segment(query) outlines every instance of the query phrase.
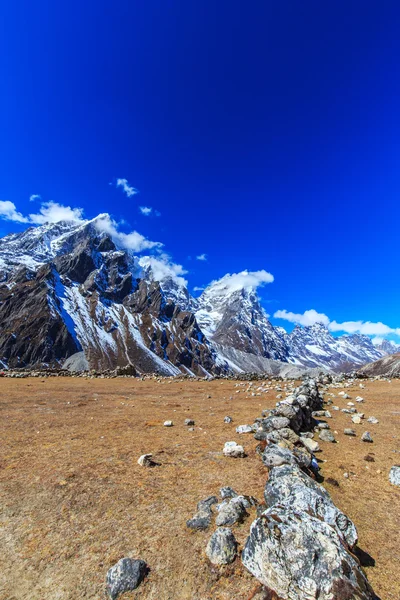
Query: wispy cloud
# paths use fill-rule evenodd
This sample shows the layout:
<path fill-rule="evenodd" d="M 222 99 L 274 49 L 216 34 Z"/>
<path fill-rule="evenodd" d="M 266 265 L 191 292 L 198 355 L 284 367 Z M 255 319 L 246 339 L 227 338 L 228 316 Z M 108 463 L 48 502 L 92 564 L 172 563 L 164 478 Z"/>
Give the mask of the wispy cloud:
<path fill-rule="evenodd" d="M 30 202 L 32 202 L 37 200 L 41 200 L 41 195 L 37 194 L 31 194 L 29 198 Z"/>
<path fill-rule="evenodd" d="M 202 253 L 202 254 L 196 256 L 196 260 L 203 261 L 207 261 L 207 255 L 206 253 Z"/>
<path fill-rule="evenodd" d="M 139 209 L 141 213 L 145 216 L 150 216 L 153 210 L 151 207 L 141 206 L 140 205 Z"/>
<path fill-rule="evenodd" d="M 351 334 L 357 333 L 370 336 L 378 336 L 382 339 L 385 336 L 395 335 L 400 337 L 400 328 L 393 328 L 381 322 L 361 321 L 348 321 L 340 323 L 334 320 L 332 322 L 329 317 L 323 313 L 319 313 L 313 309 L 307 310 L 303 313 L 295 313 L 284 310 L 279 310 L 274 313 L 274 318 L 281 319 L 297 324 L 308 326 L 317 323 L 321 323 L 328 327 L 331 332 L 339 332 Z"/>
<path fill-rule="evenodd" d="M 139 191 L 128 183 L 128 180 L 124 178 L 118 178 L 116 183 L 116 187 L 121 187 L 124 192 L 127 196 L 127 197 L 131 197 L 139 193 Z"/>
<path fill-rule="evenodd" d="M 192 289 L 196 292 L 197 291 L 202 291 L 206 288 L 201 286 L 196 286 Z"/>
<path fill-rule="evenodd" d="M 17 222 L 21 223 L 25 223 L 29 222 L 28 218 L 23 216 L 20 212 L 18 212 L 14 203 L 8 200 L 4 201 L 0 201 L 0 218 L 5 220 Z"/>

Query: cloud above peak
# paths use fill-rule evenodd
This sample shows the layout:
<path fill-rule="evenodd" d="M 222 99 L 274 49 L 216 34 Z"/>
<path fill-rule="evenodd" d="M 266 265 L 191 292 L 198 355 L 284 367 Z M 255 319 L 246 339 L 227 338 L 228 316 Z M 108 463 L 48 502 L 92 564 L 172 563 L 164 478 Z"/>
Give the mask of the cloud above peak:
<path fill-rule="evenodd" d="M 313 325 L 317 323 L 321 323 L 327 326 L 330 322 L 330 319 L 324 313 L 319 313 L 313 309 L 309 309 L 311 310 L 307 310 L 302 314 L 290 312 L 286 310 L 279 310 L 274 313 L 274 318 L 281 319 L 288 321 L 295 324 L 299 324 L 303 326 L 308 326 Z"/>
<path fill-rule="evenodd" d="M 381 342 L 383 337 L 393 335 L 400 336 L 400 328 L 393 328 L 381 322 L 361 321 L 348 321 L 339 323 L 335 320 L 331 321 L 328 316 L 312 309 L 307 310 L 303 313 L 295 313 L 284 310 L 279 310 L 274 313 L 274 318 L 286 320 L 286 321 L 304 326 L 309 326 L 317 323 L 321 323 L 327 327 L 331 332 L 338 332 L 350 334 L 361 334 L 369 336 L 378 336 Z"/>
<path fill-rule="evenodd" d="M 273 275 L 265 270 L 253 271 L 244 270 L 244 271 L 234 274 L 227 274 L 219 280 L 215 280 L 208 286 L 209 288 L 225 290 L 228 293 L 243 289 L 247 289 L 252 288 L 256 289 L 274 281 Z"/>
<path fill-rule="evenodd" d="M 188 273 L 183 267 L 183 266 L 172 262 L 170 256 L 164 253 L 157 257 L 153 256 L 144 256 L 139 259 L 139 265 L 145 270 L 151 274 L 153 279 L 160 282 L 170 278 L 176 283 L 181 286 L 187 287 L 187 280 L 182 276 Z"/>
<path fill-rule="evenodd" d="M 140 252 L 151 249 L 159 249 L 164 245 L 160 242 L 155 242 L 148 239 L 137 231 L 133 231 L 129 233 L 120 232 L 118 228 L 118 223 L 107 214 L 106 214 L 99 219 L 96 219 L 95 225 L 97 229 L 110 235 L 116 244 L 118 246 L 134 252 Z"/>
<path fill-rule="evenodd" d="M 78 223 L 83 221 L 83 208 L 73 208 L 59 204 L 60 203 L 50 201 L 42 203 L 38 213 L 31 213 L 29 216 L 29 222 L 34 224 L 41 225 L 47 223 L 56 223 L 61 221 L 74 222 Z"/>

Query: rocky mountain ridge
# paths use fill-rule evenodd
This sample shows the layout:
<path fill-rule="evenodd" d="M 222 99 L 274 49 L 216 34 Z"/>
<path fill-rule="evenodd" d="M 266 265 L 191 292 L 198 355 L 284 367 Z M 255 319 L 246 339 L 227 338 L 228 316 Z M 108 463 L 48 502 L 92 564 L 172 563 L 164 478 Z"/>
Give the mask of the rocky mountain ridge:
<path fill-rule="evenodd" d="M 249 371 L 278 373 L 280 368 L 299 375 L 307 368 L 325 368 L 329 370 L 349 369 L 378 359 L 388 352 L 388 346 L 377 348 L 367 336 L 343 336 L 335 339 L 324 326 L 319 324 L 303 328 L 297 327 L 289 334 L 279 327 L 273 327 L 261 305 L 255 289 L 232 284 L 230 276 L 226 276 L 206 288 L 199 298 L 193 298 L 183 284 L 171 274 L 156 275 L 151 258 L 139 257 L 124 247 L 108 233 L 103 224 L 108 215 L 100 215 L 93 220 L 81 222 L 62 222 L 32 227 L 21 233 L 8 235 L 0 240 L 0 359 L 3 368 L 61 366 L 67 358 L 79 353 L 81 363 L 97 369 L 111 369 L 128 365 L 137 373 L 157 372 L 164 375 L 193 374 L 202 376 Z"/>

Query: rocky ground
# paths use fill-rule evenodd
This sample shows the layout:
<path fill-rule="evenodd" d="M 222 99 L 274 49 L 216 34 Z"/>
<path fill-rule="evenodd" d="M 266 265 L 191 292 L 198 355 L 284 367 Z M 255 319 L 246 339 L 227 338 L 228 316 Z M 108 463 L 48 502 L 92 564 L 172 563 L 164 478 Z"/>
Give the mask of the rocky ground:
<path fill-rule="evenodd" d="M 268 391 L 257 391 L 260 383 L 249 385 L 234 381 L 204 381 L 62 378 L 0 379 L 0 403 L 2 430 L 0 464 L 0 600 L 54 600 L 103 598 L 107 570 L 123 557 L 142 558 L 151 569 L 137 591 L 127 593 L 124 598 L 215 600 L 264 598 L 258 582 L 244 567 L 239 559 L 224 567 L 211 566 L 204 551 L 215 528 L 214 519 L 207 531 L 190 530 L 185 523 L 195 515 L 197 503 L 226 486 L 262 501 L 268 470 L 256 452 L 257 442 L 251 433 L 236 434 L 236 426 L 253 423 L 263 409 L 274 408 L 278 396 L 285 397 L 285 384 L 273 382 Z M 325 395 L 332 418 L 325 419 L 338 443 L 325 442 L 314 436 L 323 451 L 316 454 L 325 486 L 337 507 L 354 520 L 359 536 L 358 556 L 377 595 L 383 600 L 397 600 L 400 596 L 399 522 L 400 488 L 389 483 L 389 469 L 400 462 L 400 381 L 365 381 L 361 383 L 329 388 Z M 242 550 L 257 508 L 250 506 L 244 522 L 230 527 Z M 226 441 L 236 441 L 244 447 L 246 458 L 234 459 L 222 455 Z M 138 465 L 138 457 L 149 452 L 156 466 L 149 468 Z M 354 414 L 341 411 L 355 409 L 366 414 L 359 424 L 352 421 Z M 360 441 L 365 430 L 370 432 L 373 443 Z M 355 430 L 356 436 L 343 435 L 345 427 Z M 185 425 L 185 419 L 194 419 L 195 425 Z M 163 427 L 166 420 L 172 420 L 173 427 Z M 224 423 L 225 416 L 232 416 L 232 423 Z M 373 415 L 379 423 L 366 422 Z M 356 396 L 364 397 L 364 402 L 356 403 Z M 337 395 L 342 391 L 351 397 Z"/>

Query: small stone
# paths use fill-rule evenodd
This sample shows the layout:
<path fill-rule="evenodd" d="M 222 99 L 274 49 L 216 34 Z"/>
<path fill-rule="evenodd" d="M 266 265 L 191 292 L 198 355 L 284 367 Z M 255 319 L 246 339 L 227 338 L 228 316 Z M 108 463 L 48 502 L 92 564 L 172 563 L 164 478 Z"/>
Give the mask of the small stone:
<path fill-rule="evenodd" d="M 396 465 L 391 468 L 389 475 L 389 480 L 393 485 L 400 486 L 400 465 Z"/>
<path fill-rule="evenodd" d="M 154 463 L 152 460 L 152 454 L 145 454 L 141 456 L 140 457 L 137 462 L 138 462 L 139 465 L 145 467 L 150 467 L 154 465 Z"/>
<path fill-rule="evenodd" d="M 314 440 L 313 439 L 300 437 L 300 440 L 303 445 L 312 453 L 320 451 L 319 443 Z"/>
<path fill-rule="evenodd" d="M 224 423 L 228 423 L 228 424 L 233 422 L 233 421 L 232 417 L 228 416 L 227 415 L 224 419 Z"/>
<path fill-rule="evenodd" d="M 370 462 L 375 462 L 375 458 L 369 454 L 367 454 L 364 458 L 365 461 Z"/>
<path fill-rule="evenodd" d="M 185 425 L 188 426 L 193 426 L 195 425 L 195 421 L 192 419 L 185 419 Z"/>
<path fill-rule="evenodd" d="M 248 514 L 246 510 L 250 505 L 247 499 L 243 496 L 238 496 L 233 498 L 228 502 L 224 502 L 217 507 L 219 513 L 216 518 L 216 526 L 230 526 L 236 523 L 241 523 Z"/>
<path fill-rule="evenodd" d="M 333 434 L 330 430 L 322 430 L 319 434 L 319 439 L 323 440 L 322 441 L 334 443 L 336 442 L 336 440 Z"/>
<path fill-rule="evenodd" d="M 355 424 L 361 424 L 362 420 L 360 416 L 358 415 L 354 415 L 352 418 L 352 422 Z"/>
<path fill-rule="evenodd" d="M 254 432 L 252 427 L 251 426 L 246 424 L 247 425 L 241 425 L 236 428 L 236 432 L 239 434 L 252 433 Z"/>
<path fill-rule="evenodd" d="M 373 441 L 372 437 L 370 433 L 370 432 L 367 431 L 363 433 L 361 437 L 361 440 L 364 442 L 372 443 Z"/>
<path fill-rule="evenodd" d="M 221 497 L 223 500 L 226 499 L 233 498 L 238 496 L 238 495 L 231 487 L 227 486 L 226 486 L 222 488 L 221 487 L 220 492 Z"/>
<path fill-rule="evenodd" d="M 378 424 L 379 422 L 379 420 L 373 416 L 372 416 L 367 419 L 368 424 L 369 423 L 374 424 Z"/>
<path fill-rule="evenodd" d="M 355 430 L 349 428 L 345 428 L 344 431 L 344 435 L 351 436 L 355 437 L 356 435 L 356 434 Z"/>
<path fill-rule="evenodd" d="M 120 594 L 134 590 L 138 587 L 145 576 L 148 570 L 146 563 L 142 560 L 135 560 L 128 558 L 122 558 L 118 563 L 109 569 L 106 579 L 106 593 L 111 600 L 116 600 Z"/>
<path fill-rule="evenodd" d="M 218 565 L 224 565 L 232 563 L 235 560 L 237 552 L 237 542 L 232 532 L 229 528 L 219 527 L 210 538 L 206 549 L 206 553 L 211 563 Z"/>
<path fill-rule="evenodd" d="M 167 427 L 171 427 L 173 426 L 173 422 L 169 420 L 168 420 L 164 422 L 164 426 Z"/>
<path fill-rule="evenodd" d="M 228 457 L 239 458 L 243 458 L 245 457 L 245 453 L 243 447 L 235 442 L 226 442 L 224 447 L 223 450 L 223 454 Z"/>
<path fill-rule="evenodd" d="M 348 479 L 349 477 L 349 473 L 346 472 L 343 474 L 344 478 Z"/>

